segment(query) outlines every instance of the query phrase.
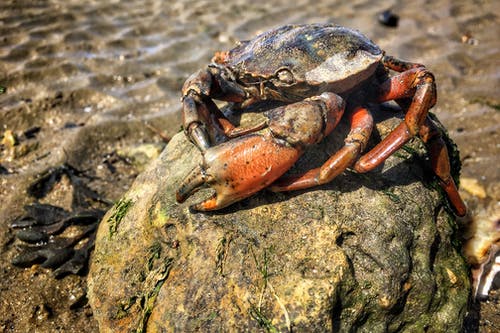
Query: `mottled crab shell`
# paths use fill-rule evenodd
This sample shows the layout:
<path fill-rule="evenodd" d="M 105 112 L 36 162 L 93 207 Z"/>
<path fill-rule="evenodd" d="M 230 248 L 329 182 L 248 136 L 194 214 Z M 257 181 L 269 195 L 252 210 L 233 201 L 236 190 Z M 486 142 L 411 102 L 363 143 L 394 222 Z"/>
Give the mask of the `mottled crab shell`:
<path fill-rule="evenodd" d="M 258 78 L 269 79 L 273 77 L 278 77 L 278 73 L 283 70 L 287 70 L 292 74 L 294 83 L 306 83 L 310 85 L 319 85 L 327 83 L 334 87 L 332 91 L 340 93 L 351 88 L 370 77 L 374 72 L 383 55 L 383 51 L 369 39 L 358 31 L 331 24 L 314 24 L 310 25 L 286 25 L 264 33 L 251 40 L 243 42 L 229 52 L 224 64 L 238 74 L 239 78 Z"/>

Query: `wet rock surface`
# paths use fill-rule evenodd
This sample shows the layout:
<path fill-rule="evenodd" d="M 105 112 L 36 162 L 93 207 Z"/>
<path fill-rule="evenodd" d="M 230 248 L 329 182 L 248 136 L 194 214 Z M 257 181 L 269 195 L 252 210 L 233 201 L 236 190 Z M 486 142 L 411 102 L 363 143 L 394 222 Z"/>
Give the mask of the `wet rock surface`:
<path fill-rule="evenodd" d="M 149 158 L 150 147 L 164 146 L 158 128 L 169 137 L 178 132 L 180 127 L 179 94 L 181 85 L 191 73 L 207 64 L 214 51 L 230 49 L 237 40 L 247 39 L 274 26 L 289 23 L 334 22 L 361 30 L 390 54 L 409 60 L 424 63 L 436 76 L 438 87 L 438 104 L 433 109 L 461 150 L 462 175 L 476 185 L 465 187 L 463 193 L 473 213 L 497 205 L 500 200 L 498 86 L 499 20 L 495 1 L 418 1 L 396 4 L 389 1 L 295 1 L 251 2 L 238 0 L 221 3 L 206 1 L 148 1 L 106 2 L 54 1 L 22 2 L 5 0 L 0 3 L 0 199 L 0 311 L 0 329 L 7 332 L 26 332 L 34 329 L 45 332 L 69 331 L 94 332 L 98 328 L 87 302 L 85 276 L 70 275 L 58 280 L 53 278 L 53 272 L 38 265 L 22 269 L 13 266 L 12 262 L 25 244 L 14 236 L 18 231 L 9 226 L 26 215 L 25 205 L 46 204 L 63 209 L 71 215 L 83 209 L 106 210 L 123 195 Z M 495 291 L 489 303 L 476 303 L 468 331 L 494 332 L 500 327 L 498 297 Z M 397 28 L 386 28 L 377 22 L 379 13 L 389 8 L 400 17 Z M 33 186 L 49 175 L 55 175 L 47 188 L 32 192 Z M 60 170 L 66 167 L 73 168 L 78 175 L 76 180 Z M 73 236 L 79 232 L 69 227 L 61 236 Z M 96 196 L 82 195 L 82 184 Z"/>
<path fill-rule="evenodd" d="M 183 177 L 201 161 L 201 154 L 181 133 L 174 137 L 157 161 L 141 174 L 118 204 L 108 212 L 99 228 L 89 276 L 89 300 L 102 331 L 161 330 L 197 331 L 229 330 L 328 331 L 346 332 L 358 329 L 374 332 L 397 331 L 417 331 L 431 328 L 437 331 L 460 331 L 466 312 L 470 289 L 467 267 L 456 242 L 457 227 L 442 198 L 425 178 L 423 150 L 420 141 L 414 140 L 402 153 L 390 158 L 382 169 L 368 176 L 348 172 L 329 184 L 316 189 L 285 194 L 264 192 L 212 214 L 189 212 L 189 203 L 177 205 L 173 194 Z M 335 150 L 343 144 L 342 128 L 333 136 L 303 156 L 295 172 L 326 160 L 329 150 Z M 375 137 L 384 136 L 399 120 L 391 119 L 379 125 Z M 194 201 L 209 194 L 204 190 L 195 195 Z"/>

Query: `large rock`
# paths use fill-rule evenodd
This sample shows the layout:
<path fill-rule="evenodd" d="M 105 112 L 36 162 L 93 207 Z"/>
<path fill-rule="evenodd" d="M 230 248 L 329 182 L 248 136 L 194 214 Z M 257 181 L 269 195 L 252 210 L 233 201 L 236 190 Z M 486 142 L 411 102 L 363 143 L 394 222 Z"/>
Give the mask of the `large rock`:
<path fill-rule="evenodd" d="M 187 206 L 209 194 L 204 189 L 182 205 L 176 204 L 174 193 L 180 181 L 201 159 L 199 152 L 181 133 L 174 137 L 157 161 L 141 174 L 127 194 L 108 212 L 99 228 L 89 278 L 89 299 L 102 331 L 205 331 L 317 331 L 351 332 L 355 330 L 371 332 L 401 331 L 412 332 L 434 331 L 443 332 L 460 331 L 466 310 L 470 288 L 466 264 L 460 254 L 454 218 L 449 212 L 443 196 L 437 191 L 425 166 L 422 144 L 416 139 L 386 161 L 383 167 L 364 175 L 346 172 L 328 185 L 306 191 L 278 194 L 265 191 L 216 213 L 191 213 Z M 298 164 L 298 169 L 318 165 L 340 146 L 346 131 L 345 126 L 304 156 Z M 380 123 L 374 137 L 384 136 L 396 120 L 390 119 Z"/>

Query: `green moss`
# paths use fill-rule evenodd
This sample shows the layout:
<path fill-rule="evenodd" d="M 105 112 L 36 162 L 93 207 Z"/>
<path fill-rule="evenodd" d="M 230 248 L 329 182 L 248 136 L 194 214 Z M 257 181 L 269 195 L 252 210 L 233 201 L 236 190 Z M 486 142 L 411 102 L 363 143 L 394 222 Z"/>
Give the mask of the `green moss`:
<path fill-rule="evenodd" d="M 393 188 L 389 188 L 391 189 L 385 190 L 380 191 L 387 196 L 388 196 L 390 200 L 396 203 L 400 203 L 401 202 L 401 198 L 397 194 L 393 193 L 394 189 Z"/>
<path fill-rule="evenodd" d="M 118 304 L 116 312 L 112 318 L 118 320 L 139 312 L 135 332 L 145 332 L 148 320 L 154 308 L 155 302 L 163 284 L 168 277 L 173 263 L 173 258 L 161 259 L 161 246 L 160 242 L 155 242 L 149 247 L 145 270 L 140 271 L 140 276 L 131 279 L 140 281 L 143 287 L 134 294 Z"/>
<path fill-rule="evenodd" d="M 153 268 L 154 261 L 160 258 L 161 252 L 161 244 L 158 242 L 156 242 L 149 248 L 148 253 L 150 254 L 148 258 L 147 265 L 146 269 L 148 270 L 146 271 L 151 271 Z"/>
<path fill-rule="evenodd" d="M 133 203 L 130 199 L 127 200 L 123 198 L 116 203 L 114 207 L 114 211 L 110 217 L 108 218 L 109 232 L 109 238 L 110 238 L 116 233 L 118 226 L 127 213 L 129 208 L 131 207 Z"/>
<path fill-rule="evenodd" d="M 159 228 L 165 226 L 172 217 L 173 216 L 169 216 L 169 211 L 172 211 L 172 207 L 168 208 L 162 207 L 162 206 L 159 202 L 155 204 L 152 204 L 148 211 L 149 213 L 149 223 L 153 226 Z"/>
<path fill-rule="evenodd" d="M 410 155 L 405 158 L 406 159 L 408 159 L 412 157 L 420 157 L 420 152 L 409 145 L 407 144 L 403 146 L 402 145 L 401 149 Z"/>
<path fill-rule="evenodd" d="M 133 296 L 123 302 L 119 305 L 115 315 L 114 314 L 113 319 L 117 319 L 118 320 L 123 318 L 127 316 L 128 314 L 128 310 L 135 304 L 137 300 L 137 296 Z"/>
<path fill-rule="evenodd" d="M 249 311 L 249 315 L 258 322 L 260 326 L 266 330 L 268 332 L 276 333 L 280 331 L 273 325 L 271 320 L 264 315 L 259 307 L 258 307 L 253 304 L 251 304 Z"/>
<path fill-rule="evenodd" d="M 216 317 L 217 319 L 218 313 L 214 311 L 212 311 L 206 319 L 206 321 L 211 321 L 215 319 Z"/>
<path fill-rule="evenodd" d="M 262 277 L 263 283 L 260 294 L 259 298 L 260 300 L 258 306 L 249 301 L 250 305 L 249 310 L 249 314 L 252 318 L 258 322 L 258 324 L 268 332 L 279 332 L 279 330 L 272 324 L 272 320 L 268 318 L 264 313 L 261 307 L 262 300 L 265 293 L 268 288 L 269 268 L 269 253 L 275 252 L 273 248 L 274 247 L 264 248 L 262 258 L 258 258 L 254 251 L 252 247 L 250 247 L 250 251 L 255 263 L 257 269 Z"/>
<path fill-rule="evenodd" d="M 170 271 L 172 266 L 173 260 L 172 258 L 167 258 L 162 266 L 157 271 L 152 273 L 155 277 L 155 282 L 150 290 L 148 291 L 141 297 L 140 306 L 142 309 L 141 317 L 136 331 L 137 333 L 141 333 L 146 331 L 147 322 L 151 314 L 155 304 L 156 299 L 160 291 L 163 284 L 168 277 Z"/>
<path fill-rule="evenodd" d="M 2 94 L 6 93 L 7 89 L 6 87 L 2 86 L 0 86 L 0 94 Z"/>
<path fill-rule="evenodd" d="M 262 258 L 262 262 L 259 261 L 255 253 L 251 247 L 250 249 L 251 253 L 254 260 L 257 268 L 258 270 L 261 274 L 264 281 L 264 289 L 267 284 L 267 280 L 269 275 L 268 267 L 269 269 L 269 260 L 268 253 L 273 251 L 272 247 L 268 248 L 265 248 L 263 254 Z"/>

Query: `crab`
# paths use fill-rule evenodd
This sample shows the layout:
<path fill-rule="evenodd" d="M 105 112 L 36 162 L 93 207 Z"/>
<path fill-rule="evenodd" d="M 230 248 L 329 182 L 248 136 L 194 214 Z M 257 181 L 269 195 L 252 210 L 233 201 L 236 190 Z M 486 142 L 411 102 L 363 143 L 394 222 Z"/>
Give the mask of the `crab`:
<path fill-rule="evenodd" d="M 457 215 L 466 215 L 466 207 L 459 194 L 450 172 L 449 155 L 440 131 L 427 113 L 436 104 L 436 89 L 434 77 L 424 65 L 403 61 L 387 55 L 369 39 L 356 30 L 332 24 L 284 25 L 263 33 L 251 40 L 241 42 L 234 48 L 226 52 L 217 52 L 207 68 L 197 71 L 187 79 L 182 90 L 183 127 L 186 135 L 203 154 L 203 163 L 190 172 L 177 189 L 176 198 L 180 204 L 200 188 L 208 185 L 216 191 L 210 198 L 191 206 L 194 211 L 217 210 L 248 197 L 265 188 L 275 192 L 305 189 L 330 182 L 349 167 L 362 174 L 377 167 L 413 137 L 419 136 L 428 148 L 432 168 Z M 350 123 L 350 131 L 345 140 L 345 146 L 330 157 L 322 166 L 294 176 L 282 176 L 290 169 L 309 146 L 316 144 L 331 133 L 345 113 Z M 394 130 L 372 149 L 363 155 L 374 124 L 369 108 L 373 103 L 381 103 L 393 100 L 406 109 L 405 118 Z M 215 103 L 214 99 L 233 103 L 232 108 L 243 112 L 257 102 L 270 101 L 282 104 L 265 112 L 265 120 L 247 127 L 233 125 Z M 399 73 L 390 77 L 390 70 Z"/>

